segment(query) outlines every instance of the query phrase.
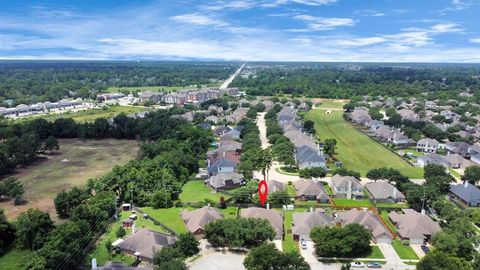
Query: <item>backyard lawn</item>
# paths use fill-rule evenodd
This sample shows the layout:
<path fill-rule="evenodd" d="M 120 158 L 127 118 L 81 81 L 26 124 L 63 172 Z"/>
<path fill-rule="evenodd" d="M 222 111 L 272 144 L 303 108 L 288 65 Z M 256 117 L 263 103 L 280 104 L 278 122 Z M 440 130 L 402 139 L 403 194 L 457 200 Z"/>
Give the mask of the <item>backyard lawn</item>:
<path fill-rule="evenodd" d="M 333 200 L 336 206 L 344 207 L 348 206 L 353 207 L 369 207 L 373 206 L 370 200 L 356 200 L 341 198 L 335 198 Z"/>
<path fill-rule="evenodd" d="M 384 222 L 392 232 L 396 234 L 397 233 L 397 229 L 395 227 L 391 222 L 388 216 L 389 214 L 389 212 L 387 211 L 382 211 L 378 214 L 380 214 L 380 216 Z"/>
<path fill-rule="evenodd" d="M 6 253 L 2 256 L 0 256 L 0 269 L 5 270 L 12 270 L 23 269 L 24 265 L 28 262 L 29 259 L 32 254 L 32 251 L 28 250 L 23 250 L 15 248 L 13 248 L 6 251 Z"/>
<path fill-rule="evenodd" d="M 292 230 L 293 214 L 294 211 L 285 211 L 285 215 L 284 224 L 285 235 L 284 239 L 282 243 L 283 252 L 287 252 L 298 251 L 298 247 L 297 243 L 293 240 L 293 236 L 291 230 Z"/>
<path fill-rule="evenodd" d="M 225 200 L 229 199 L 231 196 L 220 193 L 214 193 L 213 190 L 208 187 L 200 180 L 192 180 L 188 182 L 183 186 L 182 192 L 178 198 L 183 202 L 190 202 L 188 203 L 195 202 L 203 201 L 206 199 L 212 200 L 217 204 L 222 196 L 223 196 Z"/>
<path fill-rule="evenodd" d="M 156 219 L 163 224 L 173 230 L 177 233 L 186 233 L 187 231 L 183 221 L 180 216 L 181 211 L 186 208 L 172 208 L 158 209 L 154 209 L 150 207 L 146 207 L 141 209 L 155 220 Z"/>
<path fill-rule="evenodd" d="M 397 253 L 400 258 L 404 260 L 418 260 L 419 258 L 415 252 L 410 246 L 406 246 L 402 244 L 401 240 L 397 239 L 395 239 L 392 244 L 393 247 Z"/>
<path fill-rule="evenodd" d="M 305 114 L 305 119 L 314 121 L 317 136 L 322 140 L 334 137 L 337 141 L 336 158 L 340 160 L 347 169 L 351 169 L 360 172 L 364 177 L 369 170 L 374 168 L 385 167 L 391 167 L 398 170 L 402 173 L 411 178 L 423 178 L 423 172 L 421 168 L 412 166 L 400 157 L 388 150 L 383 146 L 366 135 L 357 130 L 343 118 L 343 111 L 333 111 L 329 114 L 326 114 L 326 110 L 322 109 L 314 109 Z"/>

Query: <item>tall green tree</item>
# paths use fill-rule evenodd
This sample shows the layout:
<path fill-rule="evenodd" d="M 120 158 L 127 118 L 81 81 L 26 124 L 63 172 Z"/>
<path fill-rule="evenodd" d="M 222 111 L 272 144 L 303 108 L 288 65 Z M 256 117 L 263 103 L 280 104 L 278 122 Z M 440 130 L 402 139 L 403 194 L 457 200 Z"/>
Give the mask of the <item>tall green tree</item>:
<path fill-rule="evenodd" d="M 305 261 L 301 255 L 297 252 L 283 253 L 276 248 L 274 244 L 270 243 L 265 243 L 257 247 L 252 248 L 246 257 L 243 264 L 247 270 L 288 270 L 292 269 L 299 270 L 309 270 L 310 268 L 309 264 Z"/>
<path fill-rule="evenodd" d="M 17 219 L 15 223 L 16 230 L 16 235 L 17 241 L 20 247 L 29 249 L 34 250 L 41 248 L 46 240 L 48 235 L 54 227 L 51 219 L 48 213 L 42 212 L 37 209 L 28 209 L 27 211 L 20 214 Z"/>

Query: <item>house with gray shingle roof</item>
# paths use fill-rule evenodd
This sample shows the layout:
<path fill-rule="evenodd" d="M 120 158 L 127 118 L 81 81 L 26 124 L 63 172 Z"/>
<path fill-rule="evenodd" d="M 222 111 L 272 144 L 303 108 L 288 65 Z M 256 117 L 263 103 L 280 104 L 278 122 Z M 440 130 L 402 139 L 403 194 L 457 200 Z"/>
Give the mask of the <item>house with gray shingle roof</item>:
<path fill-rule="evenodd" d="M 366 183 L 365 188 L 371 195 L 371 200 L 375 202 L 383 202 L 394 203 L 401 202 L 405 201 L 405 197 L 396 187 L 389 183 L 385 181 L 378 181 L 374 182 Z"/>
<path fill-rule="evenodd" d="M 220 190 L 224 190 L 233 188 L 238 187 L 244 182 L 244 176 L 235 172 L 222 172 L 217 174 L 216 174 L 205 180 L 205 183 L 214 189 L 215 191 Z"/>
<path fill-rule="evenodd" d="M 267 183 L 268 192 L 270 193 L 275 192 L 285 191 L 285 187 L 286 188 L 284 183 L 276 180 L 268 180 Z"/>
<path fill-rule="evenodd" d="M 222 158 L 221 158 L 207 168 L 209 175 L 215 175 L 219 173 L 228 173 L 235 172 L 236 170 L 237 163 L 233 161 Z"/>
<path fill-rule="evenodd" d="M 240 210 L 240 216 L 246 218 L 254 218 L 265 219 L 269 222 L 276 233 L 275 239 L 283 239 L 284 232 L 283 223 L 283 218 L 281 214 L 274 210 L 256 207 L 245 208 Z"/>
<path fill-rule="evenodd" d="M 146 229 L 140 229 L 133 234 L 134 235 L 129 236 L 124 240 L 117 245 L 116 247 L 123 251 L 125 253 L 131 256 L 135 256 L 141 258 L 143 261 L 152 262 L 154 254 L 160 250 L 165 247 L 172 246 L 178 239 L 174 236 Z"/>
<path fill-rule="evenodd" d="M 450 163 L 444 158 L 446 157 L 436 154 L 432 154 L 427 154 L 423 156 L 418 157 L 417 160 L 417 165 L 422 168 L 429 164 L 438 164 L 448 168 L 450 167 Z"/>
<path fill-rule="evenodd" d="M 436 139 L 424 138 L 420 140 L 419 140 L 416 145 L 416 150 L 420 152 L 431 153 L 436 153 L 438 149 L 439 145 L 439 143 Z"/>
<path fill-rule="evenodd" d="M 361 225 L 365 228 L 371 232 L 373 238 L 376 243 L 383 243 L 390 244 L 393 238 L 393 237 L 386 227 L 382 222 L 379 217 L 370 211 L 364 210 L 359 210 L 355 208 L 348 211 L 338 213 L 338 219 L 342 225 L 355 224 Z"/>
<path fill-rule="evenodd" d="M 332 177 L 331 182 L 332 191 L 334 197 L 339 198 L 345 198 L 350 199 L 363 200 L 364 196 L 362 184 L 355 178 L 350 176 L 342 176 L 337 174 Z"/>
<path fill-rule="evenodd" d="M 430 217 L 424 214 L 419 213 L 412 209 L 402 209 L 403 213 L 393 212 L 389 213 L 389 218 L 397 229 L 399 235 L 402 240 L 409 240 L 410 244 L 423 244 L 426 242 L 430 242 L 434 234 L 438 233 L 441 229 L 438 223 L 433 221 Z"/>
<path fill-rule="evenodd" d="M 321 150 L 305 145 L 304 145 L 297 148 L 296 147 L 295 159 L 298 165 L 299 169 L 302 169 L 316 167 L 325 167 L 326 165 L 326 161 L 324 156 Z"/>
<path fill-rule="evenodd" d="M 457 169 L 462 168 L 466 168 L 471 166 L 474 164 L 469 160 L 465 159 L 465 158 L 458 154 L 449 154 L 451 155 L 446 155 L 445 158 L 450 164 L 451 168 Z"/>
<path fill-rule="evenodd" d="M 205 226 L 209 223 L 218 219 L 223 219 L 224 217 L 222 213 L 217 209 L 213 207 L 208 206 L 204 206 L 204 207 L 190 211 L 186 209 L 181 212 L 180 215 L 185 224 L 187 230 L 195 235 L 201 236 L 203 235 Z"/>
<path fill-rule="evenodd" d="M 451 197 L 460 201 L 466 206 L 469 207 L 480 207 L 480 189 L 466 181 L 464 184 L 451 185 L 449 190 L 450 194 Z"/>
<path fill-rule="evenodd" d="M 335 225 L 331 215 L 324 213 L 324 210 L 320 208 L 313 211 L 297 213 L 293 213 L 292 217 L 293 221 L 292 232 L 294 240 L 298 241 L 303 240 L 307 241 L 311 240 L 310 235 L 311 230 L 316 227 L 334 226 Z"/>
<path fill-rule="evenodd" d="M 315 200 L 321 203 L 325 203 L 329 201 L 329 196 L 321 182 L 312 180 L 300 179 L 294 183 L 295 190 L 296 194 L 296 198 L 303 200 Z"/>

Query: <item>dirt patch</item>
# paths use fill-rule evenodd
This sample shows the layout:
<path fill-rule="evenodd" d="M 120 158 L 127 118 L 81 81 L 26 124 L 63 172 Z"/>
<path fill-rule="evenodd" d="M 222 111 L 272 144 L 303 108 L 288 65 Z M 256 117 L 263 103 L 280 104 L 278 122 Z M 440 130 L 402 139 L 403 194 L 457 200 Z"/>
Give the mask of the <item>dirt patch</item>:
<path fill-rule="evenodd" d="M 98 177 L 103 175 L 109 171 L 116 165 L 125 164 L 130 160 L 134 159 L 138 151 L 138 143 L 134 141 L 109 139 L 97 140 L 59 139 L 60 150 L 53 155 L 47 155 L 30 165 L 26 167 L 18 169 L 12 176 L 16 177 L 24 184 L 26 204 L 17 206 L 13 205 L 13 202 L 0 202 L 0 208 L 5 208 L 7 217 L 11 219 L 17 218 L 18 214 L 30 208 L 37 208 L 43 211 L 48 211 L 54 220 L 56 217 L 53 200 L 58 192 L 62 190 L 67 190 L 74 186 L 84 185 L 88 179 Z"/>

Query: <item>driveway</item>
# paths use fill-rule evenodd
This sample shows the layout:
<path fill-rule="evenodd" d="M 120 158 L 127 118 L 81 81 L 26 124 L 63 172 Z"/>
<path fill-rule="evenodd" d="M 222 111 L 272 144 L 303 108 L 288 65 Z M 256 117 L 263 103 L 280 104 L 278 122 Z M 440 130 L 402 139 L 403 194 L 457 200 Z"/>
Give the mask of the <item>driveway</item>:
<path fill-rule="evenodd" d="M 401 259 L 396 252 L 391 244 L 378 244 L 378 246 L 385 257 L 386 261 L 387 261 L 387 265 L 392 265 L 399 266 L 404 265 Z"/>
<path fill-rule="evenodd" d="M 300 176 L 283 174 L 276 170 L 282 166 L 279 162 L 273 162 L 271 167 L 267 173 L 268 179 L 273 179 L 284 183 L 297 181 Z M 270 146 L 266 134 L 266 125 L 264 117 L 267 112 L 263 112 L 258 114 L 256 123 L 260 133 L 259 136 L 261 141 L 261 145 L 263 149 L 264 149 Z M 258 179 L 264 179 L 262 172 L 254 172 L 254 177 Z"/>
<path fill-rule="evenodd" d="M 212 253 L 204 255 L 190 264 L 188 269 L 195 270 L 221 270 L 225 269 L 238 270 L 244 270 L 243 262 L 246 255 L 228 252 L 221 252 L 217 251 Z"/>
<path fill-rule="evenodd" d="M 421 248 L 421 245 L 417 244 L 410 244 L 411 247 L 415 252 L 419 258 L 423 258 L 426 254 L 425 253 Z"/>

